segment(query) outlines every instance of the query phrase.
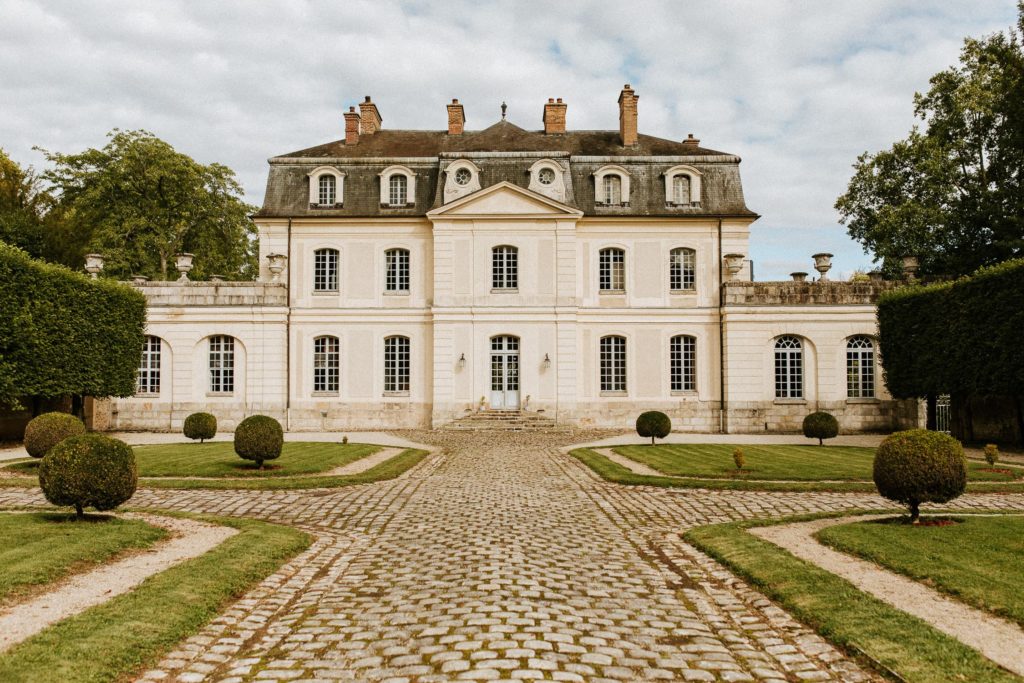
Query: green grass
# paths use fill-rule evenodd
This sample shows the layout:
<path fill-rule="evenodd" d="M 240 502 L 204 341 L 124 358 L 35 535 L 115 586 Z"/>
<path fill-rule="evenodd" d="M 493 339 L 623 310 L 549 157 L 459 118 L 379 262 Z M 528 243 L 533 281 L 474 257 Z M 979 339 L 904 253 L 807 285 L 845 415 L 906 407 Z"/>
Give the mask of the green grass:
<path fill-rule="evenodd" d="M 976 607 L 1024 624 L 1024 598 L 1017 569 L 1024 555 L 1024 516 L 965 517 L 956 517 L 961 523 L 954 526 L 928 527 L 907 525 L 903 519 L 859 522 L 825 529 L 816 535 L 822 542 L 839 550 L 859 556 L 917 580 L 926 581 L 935 588 Z"/>
<path fill-rule="evenodd" d="M 743 478 L 773 480 L 813 481 L 829 480 L 852 481 L 871 481 L 875 448 L 843 446 L 699 444 L 664 444 L 655 446 L 624 446 L 613 448 L 616 453 L 649 466 L 667 475 L 703 478 Z M 989 471 L 986 464 L 973 461 L 968 461 L 968 476 L 971 481 L 1007 482 L 1024 477 L 1024 469 L 1001 465 L 998 469 L 1010 470 L 1010 474 Z M 743 470 L 737 471 L 733 462 L 732 453 L 737 447 L 742 449 L 747 461 Z"/>
<path fill-rule="evenodd" d="M 56 624 L 0 655 L 0 680 L 21 683 L 47 683 L 51 681 L 70 681 L 93 683 L 121 681 L 156 663 L 163 654 L 184 638 L 194 633 L 229 604 L 310 544 L 310 538 L 304 533 L 294 529 L 252 520 L 198 517 L 205 520 L 238 528 L 241 532 L 207 553 L 149 578 L 133 591 Z"/>
<path fill-rule="evenodd" d="M 883 672 L 888 669 L 910 683 L 932 683 L 938 681 L 984 681 L 988 683 L 1021 682 L 1020 678 L 1000 668 L 961 642 L 936 630 L 921 620 L 894 608 L 863 592 L 838 576 L 800 560 L 782 549 L 745 531 L 750 526 L 797 521 L 806 517 L 764 522 L 743 522 L 701 527 L 687 531 L 683 538 L 725 565 L 828 639 L 854 656 L 861 655 Z"/>
<path fill-rule="evenodd" d="M 36 588 L 111 560 L 126 552 L 147 548 L 168 535 L 165 530 L 137 520 L 89 517 L 82 521 L 76 521 L 74 515 L 47 513 L 0 514 L 0 604 L 18 600 Z"/>

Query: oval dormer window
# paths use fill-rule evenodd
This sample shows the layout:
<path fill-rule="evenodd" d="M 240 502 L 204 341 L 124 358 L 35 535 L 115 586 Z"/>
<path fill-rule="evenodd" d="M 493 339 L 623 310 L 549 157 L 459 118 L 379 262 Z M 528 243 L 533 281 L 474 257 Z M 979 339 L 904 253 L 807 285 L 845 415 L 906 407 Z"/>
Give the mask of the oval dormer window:
<path fill-rule="evenodd" d="M 541 185 L 550 186 L 554 182 L 555 178 L 554 170 L 550 168 L 541 168 L 538 173 L 538 181 Z"/>
<path fill-rule="evenodd" d="M 465 186 L 469 184 L 472 179 L 472 172 L 467 168 L 459 168 L 455 173 L 454 179 L 456 184 L 460 186 Z"/>

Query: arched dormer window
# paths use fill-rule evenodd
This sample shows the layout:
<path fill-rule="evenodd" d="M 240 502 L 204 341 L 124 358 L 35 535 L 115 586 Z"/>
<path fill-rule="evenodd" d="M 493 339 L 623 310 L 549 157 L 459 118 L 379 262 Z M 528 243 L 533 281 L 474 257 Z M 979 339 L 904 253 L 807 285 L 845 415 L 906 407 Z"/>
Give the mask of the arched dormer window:
<path fill-rule="evenodd" d="M 671 168 L 664 173 L 666 202 L 667 206 L 682 207 L 699 206 L 701 201 L 702 175 L 696 168 L 682 165 Z"/>
<path fill-rule="evenodd" d="M 533 164 L 529 170 L 530 176 L 529 190 L 548 197 L 560 202 L 564 202 L 566 193 L 563 168 L 550 159 L 542 159 Z"/>
<path fill-rule="evenodd" d="M 775 395 L 777 399 L 803 399 L 803 345 L 800 339 L 789 334 L 776 339 L 774 349 Z"/>
<path fill-rule="evenodd" d="M 416 189 L 416 177 L 414 172 L 405 166 L 391 166 L 380 173 L 380 206 L 387 208 L 405 208 L 415 203 Z"/>
<path fill-rule="evenodd" d="M 615 165 L 601 167 L 594 175 L 595 181 L 595 203 L 600 206 L 628 206 L 630 199 L 630 175 L 623 167 Z"/>
<path fill-rule="evenodd" d="M 695 290 L 695 259 L 696 255 L 695 250 L 681 247 L 672 249 L 670 253 L 670 291 L 675 292 Z"/>
<path fill-rule="evenodd" d="M 333 167 L 322 166 L 309 173 L 309 202 L 310 208 L 341 208 L 343 204 L 343 194 L 345 173 Z"/>
<path fill-rule="evenodd" d="M 472 193 L 481 189 L 478 167 L 470 161 L 461 159 L 450 164 L 445 171 L 444 199 L 446 203 L 455 199 Z"/>

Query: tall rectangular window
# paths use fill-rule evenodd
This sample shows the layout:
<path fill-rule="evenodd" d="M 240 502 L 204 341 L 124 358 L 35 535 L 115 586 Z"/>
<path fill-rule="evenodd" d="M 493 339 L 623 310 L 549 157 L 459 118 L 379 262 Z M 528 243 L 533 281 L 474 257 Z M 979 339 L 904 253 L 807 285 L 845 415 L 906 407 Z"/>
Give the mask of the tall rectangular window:
<path fill-rule="evenodd" d="M 695 289 L 695 251 L 687 248 L 675 248 L 670 253 L 670 291 L 691 291 Z"/>
<path fill-rule="evenodd" d="M 334 175 L 324 173 L 318 177 L 318 204 L 321 206 L 332 206 L 335 204 L 336 190 L 336 179 Z"/>
<path fill-rule="evenodd" d="M 314 291 L 321 292 L 338 292 L 338 268 L 339 252 L 334 249 L 317 249 L 314 253 Z"/>
<path fill-rule="evenodd" d="M 407 190 L 408 180 L 406 176 L 402 174 L 390 175 L 389 182 L 389 204 L 392 206 L 404 206 L 407 202 Z"/>
<path fill-rule="evenodd" d="M 600 386 L 602 392 L 623 392 L 627 391 L 626 374 L 626 338 L 619 336 L 608 336 L 600 339 Z"/>
<path fill-rule="evenodd" d="M 671 338 L 670 345 L 670 369 L 671 391 L 675 392 L 690 391 L 695 391 L 695 338 L 691 336 L 679 335 Z"/>
<path fill-rule="evenodd" d="M 340 359 L 338 338 L 333 336 L 322 336 L 314 339 L 313 377 L 314 393 L 337 393 L 339 389 L 339 371 Z"/>
<path fill-rule="evenodd" d="M 622 180 L 618 175 L 610 174 L 603 177 L 603 203 L 610 205 L 618 205 L 622 203 L 621 193 L 622 191 Z"/>
<path fill-rule="evenodd" d="M 599 287 L 600 291 L 620 292 L 625 290 L 625 277 L 624 250 L 616 248 L 606 248 L 599 251 Z"/>
<path fill-rule="evenodd" d="M 403 336 L 394 336 L 385 338 L 384 371 L 384 391 L 388 393 L 408 393 L 410 385 L 410 340 Z"/>
<path fill-rule="evenodd" d="M 160 394 L 161 366 L 161 338 L 154 336 L 146 336 L 144 343 L 141 361 L 137 376 L 137 395 L 143 395 Z"/>
<path fill-rule="evenodd" d="M 803 351 L 801 341 L 794 336 L 784 336 L 777 339 L 774 352 L 775 372 L 775 394 L 777 399 L 803 399 Z"/>
<path fill-rule="evenodd" d="M 221 393 L 228 394 L 233 393 L 235 376 L 234 367 L 234 360 L 235 340 L 232 336 L 218 335 L 210 338 L 209 347 L 209 357 L 210 389 L 211 393 Z"/>
<path fill-rule="evenodd" d="M 499 246 L 492 249 L 492 289 L 518 289 L 518 251 L 516 247 L 510 246 Z"/>
<path fill-rule="evenodd" d="M 848 342 L 847 347 L 848 398 L 873 398 L 875 394 L 875 379 L 874 346 L 870 338 L 863 336 L 852 337 Z"/>
<path fill-rule="evenodd" d="M 396 293 L 408 293 L 410 288 L 410 258 L 409 251 L 405 249 L 390 249 L 385 252 L 386 270 L 386 291 Z"/>
<path fill-rule="evenodd" d="M 677 205 L 688 205 L 691 203 L 690 192 L 691 185 L 689 176 L 681 174 L 672 177 L 673 197 L 671 202 Z"/>

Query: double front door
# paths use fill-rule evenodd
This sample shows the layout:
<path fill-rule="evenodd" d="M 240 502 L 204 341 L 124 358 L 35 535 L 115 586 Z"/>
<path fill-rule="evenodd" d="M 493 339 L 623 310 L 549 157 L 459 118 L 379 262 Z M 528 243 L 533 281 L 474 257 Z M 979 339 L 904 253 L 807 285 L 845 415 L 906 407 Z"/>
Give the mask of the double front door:
<path fill-rule="evenodd" d="M 492 337 L 491 342 L 491 395 L 490 408 L 495 409 L 518 409 L 520 405 L 519 392 L 519 369 L 520 365 L 519 348 L 519 338 L 511 335 Z"/>

